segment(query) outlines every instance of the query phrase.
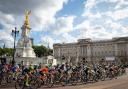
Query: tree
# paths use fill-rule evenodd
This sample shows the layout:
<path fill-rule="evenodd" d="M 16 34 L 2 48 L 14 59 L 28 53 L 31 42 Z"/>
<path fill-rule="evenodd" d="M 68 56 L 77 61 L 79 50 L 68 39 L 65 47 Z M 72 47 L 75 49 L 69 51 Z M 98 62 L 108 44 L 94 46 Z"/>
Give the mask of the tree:
<path fill-rule="evenodd" d="M 54 50 L 44 47 L 46 46 L 40 45 L 42 46 L 33 46 L 34 51 L 37 57 L 47 56 L 48 55 L 52 55 L 53 51 Z M 12 58 L 13 54 L 13 50 L 14 52 L 13 48 L 0 48 L 0 56 L 4 55 L 9 56 L 11 56 Z"/>
<path fill-rule="evenodd" d="M 48 55 L 52 55 L 53 53 L 53 49 L 49 49 L 48 53 L 50 54 Z"/>
<path fill-rule="evenodd" d="M 52 49 L 49 49 L 42 45 L 40 46 L 33 46 L 34 51 L 37 57 L 47 56 L 48 55 L 52 54 L 53 50 L 52 52 Z"/>
<path fill-rule="evenodd" d="M 13 49 L 11 48 L 0 48 L 0 56 L 4 55 L 11 56 L 13 55 Z"/>
<path fill-rule="evenodd" d="M 0 56 L 4 53 L 1 51 L 3 51 L 1 47 L 0 50 Z"/>

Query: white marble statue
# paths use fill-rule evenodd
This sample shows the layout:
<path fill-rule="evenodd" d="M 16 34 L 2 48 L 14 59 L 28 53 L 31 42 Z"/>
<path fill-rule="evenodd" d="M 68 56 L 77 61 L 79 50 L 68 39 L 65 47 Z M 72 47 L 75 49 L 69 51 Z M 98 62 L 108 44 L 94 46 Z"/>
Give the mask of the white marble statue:
<path fill-rule="evenodd" d="M 25 14 L 25 18 L 23 26 L 21 27 L 22 31 L 21 37 L 18 41 L 16 48 L 15 55 L 15 57 L 36 57 L 34 51 L 32 47 L 32 43 L 30 38 L 29 37 L 30 28 L 29 21 L 29 16 L 31 12 L 30 11 L 26 11 Z"/>

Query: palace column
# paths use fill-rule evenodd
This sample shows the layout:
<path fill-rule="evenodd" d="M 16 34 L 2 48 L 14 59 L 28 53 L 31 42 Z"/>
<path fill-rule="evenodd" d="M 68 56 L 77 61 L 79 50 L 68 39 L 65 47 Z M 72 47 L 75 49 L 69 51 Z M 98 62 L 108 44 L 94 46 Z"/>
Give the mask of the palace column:
<path fill-rule="evenodd" d="M 90 44 L 87 44 L 87 60 L 90 61 L 91 61 L 91 48 Z"/>

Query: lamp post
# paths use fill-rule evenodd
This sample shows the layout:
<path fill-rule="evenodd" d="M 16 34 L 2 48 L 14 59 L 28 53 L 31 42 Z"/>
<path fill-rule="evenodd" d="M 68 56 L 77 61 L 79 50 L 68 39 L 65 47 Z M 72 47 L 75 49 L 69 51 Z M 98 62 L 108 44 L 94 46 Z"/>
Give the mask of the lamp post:
<path fill-rule="evenodd" d="M 19 32 L 15 26 L 15 29 L 12 30 L 12 36 L 14 36 L 14 47 L 13 56 L 12 65 L 16 64 L 15 63 L 15 44 L 16 38 Z"/>

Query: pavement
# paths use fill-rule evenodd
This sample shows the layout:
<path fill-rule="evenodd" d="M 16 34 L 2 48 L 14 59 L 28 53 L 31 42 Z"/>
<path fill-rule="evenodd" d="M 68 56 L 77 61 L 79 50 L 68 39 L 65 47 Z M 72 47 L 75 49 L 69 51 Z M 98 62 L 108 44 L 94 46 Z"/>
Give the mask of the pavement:
<path fill-rule="evenodd" d="M 110 79 L 107 80 L 94 83 L 84 84 L 78 84 L 74 86 L 69 86 L 71 85 L 68 86 L 63 86 L 65 87 L 61 86 L 57 85 L 59 86 L 55 86 L 51 88 L 43 87 L 43 86 L 39 89 L 128 89 L 128 68 L 127 70 L 127 74 L 123 76 L 119 77 L 116 79 L 108 80 Z M 0 87 L 0 89 L 16 89 L 12 86 L 14 85 L 10 86 L 12 85 L 4 87 Z"/>

